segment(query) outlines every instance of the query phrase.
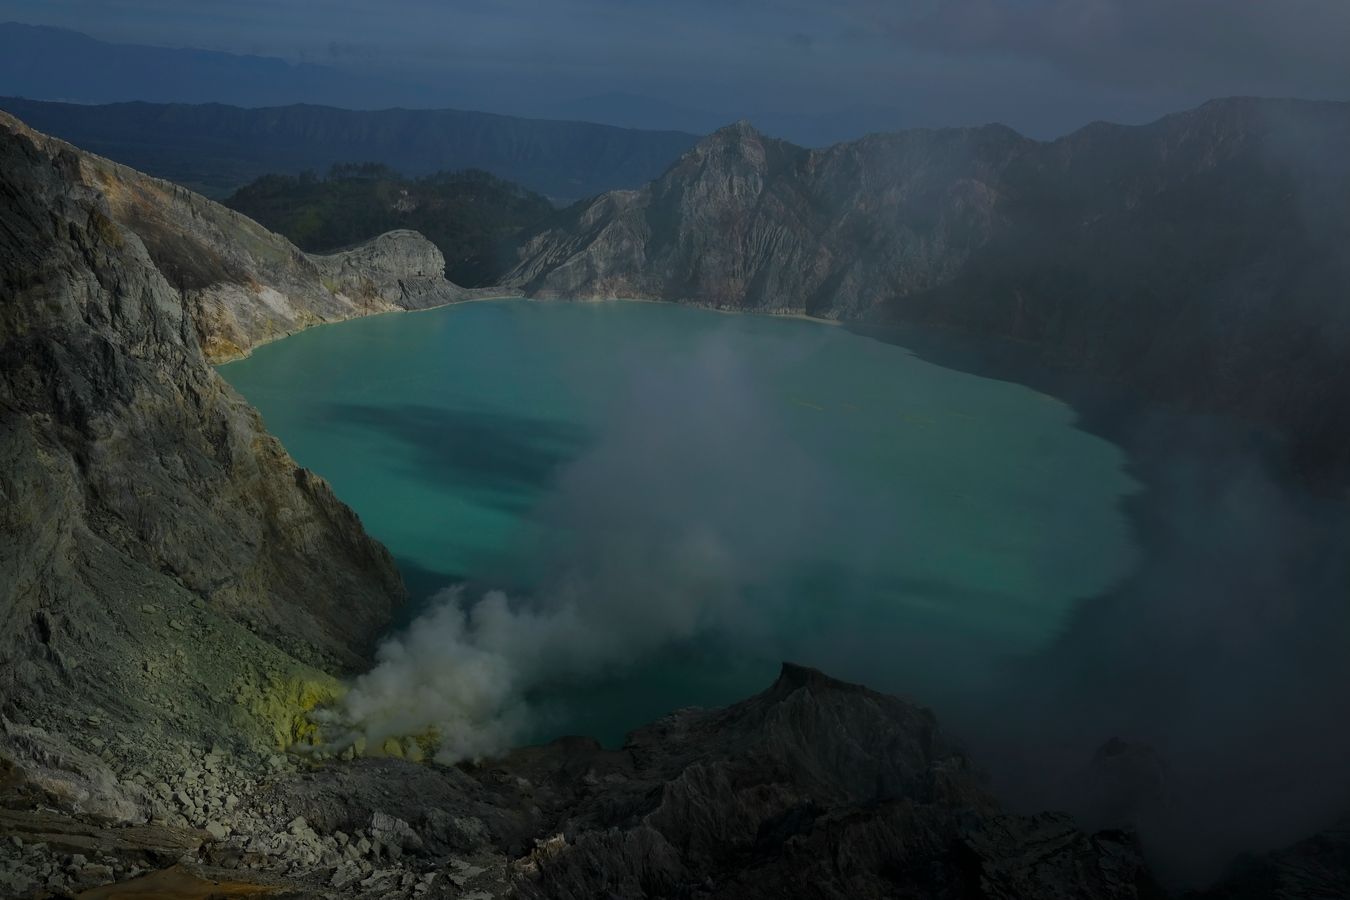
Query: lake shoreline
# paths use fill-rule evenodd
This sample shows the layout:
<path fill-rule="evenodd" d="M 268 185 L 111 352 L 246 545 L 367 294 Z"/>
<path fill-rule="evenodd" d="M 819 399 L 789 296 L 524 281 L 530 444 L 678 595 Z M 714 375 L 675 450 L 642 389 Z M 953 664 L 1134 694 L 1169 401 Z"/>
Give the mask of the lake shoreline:
<path fill-rule="evenodd" d="M 464 305 L 486 302 L 522 302 L 552 304 L 589 304 L 624 303 L 666 305 L 704 310 L 719 313 L 801 321 L 837 327 L 846 326 L 851 323 L 844 320 L 821 318 L 804 313 L 741 309 L 688 300 L 670 300 L 622 297 L 561 298 L 537 297 L 516 293 L 494 293 L 481 296 L 470 296 L 430 306 L 414 308 L 391 308 L 329 321 L 316 322 L 300 328 L 265 337 L 255 341 L 238 355 L 211 362 L 212 366 L 217 368 L 250 358 L 256 348 L 270 345 L 302 333 L 321 328 L 390 315 L 423 313 Z M 466 291 L 492 291 L 496 288 L 471 288 Z"/>

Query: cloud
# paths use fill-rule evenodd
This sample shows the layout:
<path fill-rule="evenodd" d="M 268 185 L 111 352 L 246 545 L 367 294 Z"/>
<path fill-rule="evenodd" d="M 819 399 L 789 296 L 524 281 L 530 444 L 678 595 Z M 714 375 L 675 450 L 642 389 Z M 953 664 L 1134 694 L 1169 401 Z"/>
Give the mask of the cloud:
<path fill-rule="evenodd" d="M 1220 95 L 1254 94 L 1344 98 L 1350 79 L 1350 56 L 1341 49 L 1350 30 L 1350 5 L 1340 0 L 846 0 L 829 4 L 784 0 L 663 4 L 645 0 L 503 0 L 497 3 L 394 0 L 385 4 L 307 0 L 203 0 L 189 4 L 164 0 L 0 0 L 0 18 L 75 28 L 108 40 L 215 49 L 323 61 L 399 80 L 406 94 L 389 102 L 398 105 L 455 105 L 543 117 L 556 103 L 623 90 L 671 104 L 776 123 L 783 113 L 829 115 L 843 108 L 872 107 L 864 123 L 828 140 L 903 127 L 1004 122 L 1034 135 L 1051 136 L 1098 118 L 1139 122 Z M 811 143 L 826 129 L 794 128 L 783 135 Z"/>
<path fill-rule="evenodd" d="M 853 10 L 903 45 L 979 58 L 1004 54 L 1048 64 L 1063 74 L 1111 85 L 1171 92 L 1201 91 L 1213 94 L 1284 93 L 1344 95 L 1350 72 L 1350 55 L 1343 50 L 1350 33 L 1350 5 L 1338 0 L 1292 0 L 1276 4 L 1261 0 L 932 0 L 903 4 L 864 2 Z"/>
<path fill-rule="evenodd" d="M 1348 604 L 1350 523 L 1342 505 L 1285 482 L 1265 454 L 1233 427 L 1205 419 L 1156 412 L 1143 414 L 1128 427 L 1133 463 L 1148 470 L 1148 490 L 1134 501 L 1132 513 L 1142 545 L 1140 565 L 1122 585 L 1082 604 L 1053 645 L 1009 671 L 998 689 L 945 718 L 959 729 L 1006 799 L 1028 813 L 1048 808 L 1069 810 L 1088 828 L 1132 826 L 1139 832 L 1155 873 L 1183 887 L 1203 884 L 1220 875 L 1236 854 L 1281 848 L 1334 824 L 1350 805 L 1350 722 L 1343 714 L 1350 700 L 1350 608 Z"/>

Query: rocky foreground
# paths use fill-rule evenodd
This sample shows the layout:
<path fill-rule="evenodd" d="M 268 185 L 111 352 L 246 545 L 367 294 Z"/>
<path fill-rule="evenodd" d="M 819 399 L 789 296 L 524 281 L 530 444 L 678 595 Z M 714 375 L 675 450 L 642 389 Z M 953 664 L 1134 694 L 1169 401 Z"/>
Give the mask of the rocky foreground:
<path fill-rule="evenodd" d="M 565 739 L 477 765 L 449 768 L 393 757 L 311 763 L 303 755 L 259 754 L 238 744 L 205 748 L 170 741 L 155 747 L 153 764 L 105 721 L 88 722 L 79 739 L 98 750 L 85 754 L 36 729 L 6 725 L 5 785 L 0 794 L 0 889 L 5 897 L 232 896 L 411 898 L 859 898 L 1162 898 L 1129 832 L 1083 833 L 1064 815 L 1019 816 L 1002 812 L 971 765 L 922 707 L 787 664 L 767 691 L 723 710 L 684 709 L 633 733 L 622 749 L 607 751 L 588 739 Z M 1273 858 L 1247 861 L 1231 880 L 1194 899 L 1343 897 L 1350 886 L 1350 831 L 1322 835 Z"/>
<path fill-rule="evenodd" d="M 443 280 L 440 255 L 415 233 L 396 233 L 335 257 L 310 257 L 264 229 L 197 196 L 54 141 L 0 115 L 0 897 L 728 897 L 1147 898 L 1158 894 L 1130 834 L 1084 834 L 1062 815 L 1012 816 L 998 809 L 978 774 L 921 707 L 790 665 L 765 693 L 723 710 L 684 710 L 636 732 L 619 751 L 576 738 L 453 769 L 415 761 L 416 741 L 386 743 L 379 758 L 324 759 L 288 751 L 314 737 L 308 712 L 341 692 L 340 676 L 368 667 L 371 647 L 404 596 L 391 558 L 320 478 L 296 466 L 249 406 L 216 375 L 210 364 L 309 324 L 460 299 L 466 293 Z M 1271 861 L 1254 861 L 1222 896 L 1348 896 L 1343 833 L 1330 833 Z"/>
<path fill-rule="evenodd" d="M 309 765 L 303 758 L 254 754 L 239 748 L 165 744 L 147 766 L 103 722 L 90 722 L 80 737 L 100 752 L 59 751 L 15 768 L 0 817 L 10 841 L 0 851 L 0 877 L 9 895 L 63 895 L 175 865 L 204 879 L 267 886 L 289 896 L 438 897 L 863 897 L 867 896 L 1139 898 L 1157 895 L 1129 834 L 1083 834 L 1064 816 L 1019 817 L 1001 813 L 967 760 L 947 741 L 926 709 L 787 665 L 770 690 L 724 710 L 683 710 L 634 733 L 622 750 L 605 750 L 589 740 L 568 739 L 472 767 L 444 768 L 391 757 Z M 38 731 L 9 725 L 6 740 L 34 749 L 50 739 Z"/>

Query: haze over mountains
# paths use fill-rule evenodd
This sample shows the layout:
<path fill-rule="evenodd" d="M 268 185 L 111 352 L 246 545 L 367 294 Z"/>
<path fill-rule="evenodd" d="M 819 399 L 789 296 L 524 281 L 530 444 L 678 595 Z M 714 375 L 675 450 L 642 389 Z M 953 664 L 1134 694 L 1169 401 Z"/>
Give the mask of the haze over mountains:
<path fill-rule="evenodd" d="M 136 101 L 179 104 L 217 103 L 245 107 L 290 106 L 298 103 L 362 110 L 451 107 L 496 112 L 534 119 L 584 122 L 641 130 L 708 133 L 741 116 L 727 110 L 692 107 L 621 91 L 566 98 L 499 100 L 474 95 L 472 86 L 452 77 L 433 83 L 278 58 L 195 49 L 157 47 L 101 41 L 72 30 L 0 22 L 0 95 L 89 105 Z M 813 147 L 861 136 L 869 131 L 894 129 L 902 124 L 899 113 L 878 106 L 854 105 L 823 113 L 807 113 L 790 109 L 762 111 L 753 117 L 758 128 Z M 74 141 L 77 136 L 63 133 L 59 122 L 48 120 L 38 126 Z M 32 111 L 9 110 L 36 122 Z M 98 71 L 101 77 L 89 79 L 88 71 Z M 551 192 L 548 187 L 532 184 L 535 189 Z M 101 138 L 85 131 L 80 137 Z"/>
<path fill-rule="evenodd" d="M 207 181 L 223 187 L 264 172 L 294 172 L 357 159 L 382 162 L 408 176 L 466 164 L 566 197 L 621 187 L 555 216 L 541 206 L 520 205 L 486 243 L 460 253 L 426 206 L 381 189 L 347 196 L 341 228 L 325 237 L 302 223 L 327 214 L 314 188 L 274 180 L 271 200 L 245 207 L 308 248 L 331 249 L 391 227 L 419 227 L 436 234 L 457 275 L 473 285 L 500 282 L 530 293 L 567 297 L 632 296 L 851 320 L 945 325 L 1040 346 L 1047 360 L 1128 382 L 1152 395 L 1293 428 L 1297 463 L 1313 472 L 1346 467 L 1334 376 L 1350 329 L 1337 298 L 1350 282 L 1344 253 L 1350 126 L 1348 104 L 1231 99 L 1140 126 L 1094 124 L 1054 142 L 1036 142 L 1002 126 L 898 132 L 813 151 L 765 136 L 745 123 L 719 131 L 695 146 L 692 136 L 441 111 L 357 112 L 317 107 L 246 110 L 231 107 L 133 104 L 91 107 L 12 100 L 0 104 L 108 156 L 190 185 Z M 517 233 L 524 239 L 516 261 L 508 245 Z"/>
<path fill-rule="evenodd" d="M 1023 342 L 1038 349 L 1044 360 L 1122 381 L 1147 395 L 1279 425 L 1295 436 L 1295 457 L 1311 470 L 1350 468 L 1350 432 L 1340 411 L 1350 405 L 1350 386 L 1341 375 L 1350 343 L 1350 219 L 1350 104 L 1236 99 L 1219 101 L 1142 126 L 1092 125 L 1052 143 L 1034 142 L 1003 126 L 902 132 L 812 151 L 766 137 L 744 123 L 718 131 L 642 190 L 613 192 L 563 211 L 523 247 L 520 264 L 504 280 L 535 296 L 636 297 L 837 319 L 934 325 Z"/>
<path fill-rule="evenodd" d="M 198 105 L 129 103 L 95 106 L 0 98 L 0 108 L 31 122 L 37 128 L 134 167 L 220 197 L 262 175 L 326 171 L 334 164 L 375 162 L 412 176 L 476 167 L 557 199 L 574 200 L 617 187 L 636 187 L 659 174 L 677 156 L 697 141 L 695 136 L 678 132 L 639 131 L 578 122 L 535 120 L 464 111 L 391 109 L 364 111 L 305 105 L 248 109 L 211 103 Z"/>
<path fill-rule="evenodd" d="M 945 325 L 1040 345 L 1049 360 L 1129 382 L 1152 394 L 1281 425 L 1296 423 L 1298 464 L 1314 471 L 1348 465 L 1333 436 L 1343 435 L 1330 394 L 1349 325 L 1336 298 L 1350 281 L 1343 253 L 1348 119 L 1346 104 L 1233 99 L 1141 126 L 1092 125 L 1054 142 L 1036 142 L 1002 126 L 898 132 L 813 151 L 767 137 L 745 123 L 721 130 L 695 147 L 693 136 L 443 111 L 358 112 L 318 107 L 247 110 L 232 107 L 132 104 L 92 107 L 7 99 L 1 106 L 106 155 L 189 185 L 232 187 L 263 173 L 290 173 L 353 161 L 378 161 L 408 176 L 470 165 L 561 198 L 620 188 L 552 218 L 542 207 L 522 207 L 492 245 L 467 252 L 479 261 L 455 272 L 472 284 L 506 283 L 532 293 L 563 296 L 635 296 L 844 319 Z M 394 198 L 370 194 L 360 215 L 351 206 L 341 234 L 368 239 L 387 226 L 416 227 L 427 212 L 393 214 Z M 304 245 L 327 250 L 340 245 L 297 230 L 303 202 L 287 219 L 251 209 Z M 514 266 L 502 238 L 522 231 L 529 239 Z"/>

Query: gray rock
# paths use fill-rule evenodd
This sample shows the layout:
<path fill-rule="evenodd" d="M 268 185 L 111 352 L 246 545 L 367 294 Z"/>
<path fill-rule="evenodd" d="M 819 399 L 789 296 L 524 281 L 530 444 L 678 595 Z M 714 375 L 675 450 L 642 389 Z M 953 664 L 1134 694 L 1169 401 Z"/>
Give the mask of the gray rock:
<path fill-rule="evenodd" d="M 358 665 L 404 595 L 393 561 L 321 480 L 296 466 L 249 407 L 211 369 L 212 347 L 241 349 L 268 335 L 269 298 L 294 317 L 289 329 L 356 311 L 325 288 L 315 264 L 277 236 L 187 191 L 75 150 L 0 113 L 0 191 L 7 197 L 0 236 L 0 280 L 7 286 L 0 312 L 0 514 L 8 557 L 0 577 L 0 618 L 16 625 L 0 633 L 0 674 L 10 696 L 36 716 L 62 709 L 114 710 L 121 730 L 174 712 L 176 727 L 208 735 L 226 726 L 213 704 L 265 656 L 280 664 L 289 655 L 265 640 L 278 637 L 316 663 Z M 203 616 L 237 635 L 252 631 L 243 653 L 224 642 L 193 641 L 192 680 L 141 672 L 132 688 L 127 668 L 165 655 L 156 633 L 139 625 L 150 595 L 188 639 L 204 629 Z M 147 677 L 165 700 L 153 704 L 142 686 Z M 228 335 L 215 329 L 224 316 L 238 327 Z"/>

